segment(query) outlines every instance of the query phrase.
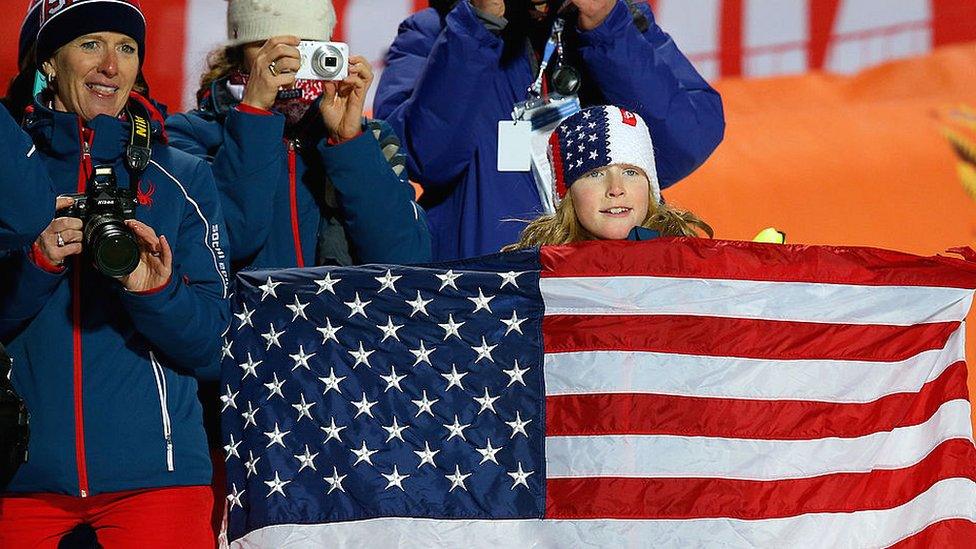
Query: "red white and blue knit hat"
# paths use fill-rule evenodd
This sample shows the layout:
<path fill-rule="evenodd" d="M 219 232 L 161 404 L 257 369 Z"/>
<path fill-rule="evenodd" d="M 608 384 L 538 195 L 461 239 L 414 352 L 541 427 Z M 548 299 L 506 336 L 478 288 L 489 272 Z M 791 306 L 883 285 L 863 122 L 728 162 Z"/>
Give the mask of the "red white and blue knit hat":
<path fill-rule="evenodd" d="M 37 37 L 37 57 L 38 63 L 44 62 L 52 57 L 56 51 L 78 37 L 97 32 L 116 32 L 126 35 L 137 42 L 141 62 L 144 58 L 145 52 L 146 22 L 138 0 L 60 0 L 44 2 L 39 14 L 39 27 Z"/>
<path fill-rule="evenodd" d="M 642 169 L 648 177 L 654 198 L 660 203 L 660 187 L 656 170 L 653 145 L 648 127 L 642 118 L 637 114 L 616 106 L 600 106 L 586 108 L 570 116 L 559 125 L 550 136 L 548 152 L 554 183 L 554 200 L 556 204 L 565 196 L 573 182 L 589 172 L 614 164 L 628 164 Z"/>
<path fill-rule="evenodd" d="M 39 9 L 45 0 L 30 0 L 28 6 L 26 15 L 22 23 L 20 31 L 18 50 L 18 65 L 22 64 L 26 55 L 35 43 L 39 27 L 40 21 Z"/>

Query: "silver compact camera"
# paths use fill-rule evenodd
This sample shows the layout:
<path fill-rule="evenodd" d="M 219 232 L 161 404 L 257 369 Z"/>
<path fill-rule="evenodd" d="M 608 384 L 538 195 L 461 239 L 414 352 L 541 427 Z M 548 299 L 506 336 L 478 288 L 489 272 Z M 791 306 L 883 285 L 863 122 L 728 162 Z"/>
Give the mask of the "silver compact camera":
<path fill-rule="evenodd" d="M 298 46 L 301 56 L 301 66 L 296 75 L 296 79 L 335 81 L 343 80 L 348 77 L 349 67 L 349 46 L 345 43 L 335 42 L 301 41 Z"/>

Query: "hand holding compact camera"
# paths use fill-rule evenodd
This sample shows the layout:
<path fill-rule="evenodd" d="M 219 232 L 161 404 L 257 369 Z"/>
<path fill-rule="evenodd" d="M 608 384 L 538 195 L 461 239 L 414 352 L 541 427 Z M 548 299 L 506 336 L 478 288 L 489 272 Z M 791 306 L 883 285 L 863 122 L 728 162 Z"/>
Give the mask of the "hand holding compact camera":
<path fill-rule="evenodd" d="M 343 81 L 325 81 L 324 92 L 319 108 L 329 136 L 340 143 L 350 140 L 361 134 L 367 93 L 374 77 L 370 63 L 362 56 L 353 56 L 346 61 L 348 73 Z"/>

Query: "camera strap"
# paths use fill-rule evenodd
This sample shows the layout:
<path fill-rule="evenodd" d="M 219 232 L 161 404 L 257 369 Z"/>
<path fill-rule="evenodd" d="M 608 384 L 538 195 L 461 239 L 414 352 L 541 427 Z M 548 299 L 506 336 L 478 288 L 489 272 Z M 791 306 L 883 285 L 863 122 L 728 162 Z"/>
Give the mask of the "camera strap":
<path fill-rule="evenodd" d="M 541 98 L 544 76 L 553 55 L 557 50 L 561 51 L 562 37 L 562 33 L 565 27 L 565 20 L 561 17 L 555 19 L 550 36 L 545 46 L 543 55 L 540 61 L 539 73 L 536 79 L 528 89 L 530 98 Z"/>
<path fill-rule="evenodd" d="M 141 173 L 148 167 L 151 157 L 152 130 L 150 123 L 151 118 L 147 107 L 138 101 L 128 101 L 125 110 L 131 125 L 129 143 L 126 148 L 126 156 L 128 167 L 136 173 Z"/>

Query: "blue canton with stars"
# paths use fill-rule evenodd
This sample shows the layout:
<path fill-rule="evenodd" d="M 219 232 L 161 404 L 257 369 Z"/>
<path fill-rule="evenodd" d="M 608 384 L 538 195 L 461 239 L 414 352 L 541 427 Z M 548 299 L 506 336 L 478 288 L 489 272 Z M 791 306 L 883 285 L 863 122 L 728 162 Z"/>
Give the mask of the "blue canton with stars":
<path fill-rule="evenodd" d="M 226 458 L 230 540 L 236 539 L 255 529 L 277 524 L 333 522 L 382 517 L 472 518 L 483 519 L 542 518 L 545 504 L 543 348 L 541 330 L 543 306 L 539 290 L 538 251 L 532 250 L 427 267 L 379 266 L 252 272 L 238 274 L 232 325 L 225 340 L 222 365 L 222 433 Z"/>
<path fill-rule="evenodd" d="M 610 149 L 607 112 L 602 108 L 586 108 L 567 118 L 556 131 L 558 138 L 563 180 L 567 186 L 589 172 L 613 163 L 610 154 Z"/>

